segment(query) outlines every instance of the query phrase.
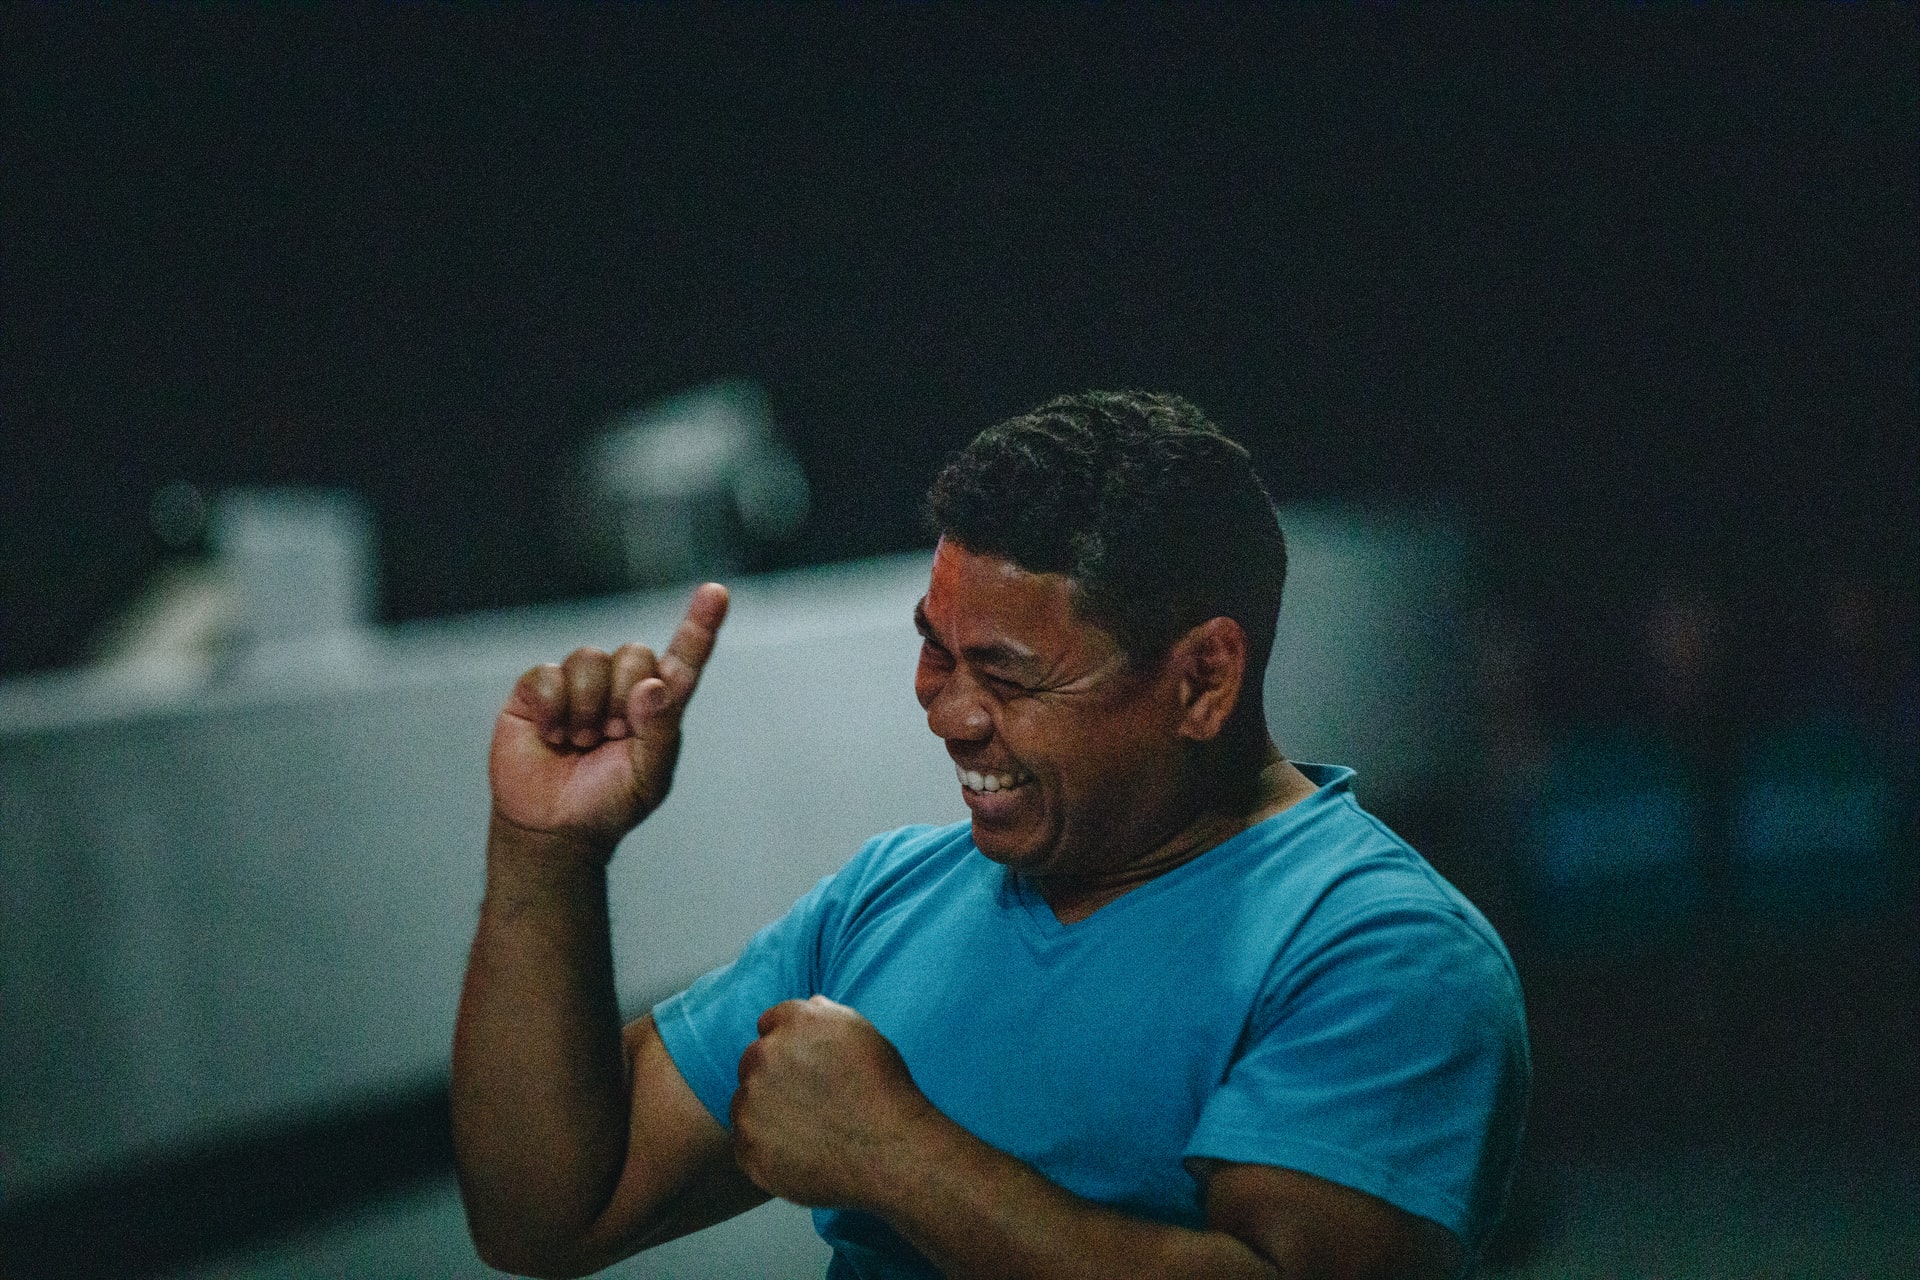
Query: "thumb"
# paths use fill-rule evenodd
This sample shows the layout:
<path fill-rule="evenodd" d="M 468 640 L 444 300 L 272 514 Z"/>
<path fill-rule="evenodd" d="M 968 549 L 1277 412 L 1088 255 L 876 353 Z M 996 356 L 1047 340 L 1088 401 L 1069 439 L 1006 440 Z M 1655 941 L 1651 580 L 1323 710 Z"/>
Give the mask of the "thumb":
<path fill-rule="evenodd" d="M 664 681 L 657 676 L 650 676 L 636 683 L 628 698 L 627 713 L 630 725 L 637 730 L 641 725 L 658 723 L 670 700 L 670 694 Z M 678 716 L 672 718 L 677 723 Z"/>
<path fill-rule="evenodd" d="M 666 684 L 659 677 L 650 677 L 637 684 L 628 696 L 627 717 L 632 736 L 627 744 L 637 795 L 643 816 L 650 813 L 664 801 L 670 789 L 680 746 L 680 726 L 685 700 L 674 700 Z"/>
<path fill-rule="evenodd" d="M 677 742 L 685 700 L 675 700 L 666 682 L 658 676 L 651 676 L 636 683 L 627 698 L 626 717 L 633 736 L 632 745 L 637 752 L 654 753 Z"/>

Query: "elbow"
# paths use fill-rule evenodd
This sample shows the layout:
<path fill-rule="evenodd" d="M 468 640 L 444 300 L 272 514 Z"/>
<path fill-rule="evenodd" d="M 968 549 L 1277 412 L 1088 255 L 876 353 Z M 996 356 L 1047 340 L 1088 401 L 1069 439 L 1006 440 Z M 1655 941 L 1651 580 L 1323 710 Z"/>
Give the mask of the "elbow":
<path fill-rule="evenodd" d="M 552 1231 L 540 1231 L 524 1221 L 506 1220 L 481 1212 L 469 1201 L 466 1205 L 467 1230 L 479 1260 L 492 1269 L 533 1280 L 569 1280 L 590 1275 L 607 1265 L 608 1259 L 592 1256 L 583 1242 Z"/>
<path fill-rule="evenodd" d="M 455 1166 L 468 1235 L 478 1259 L 494 1270 L 538 1280 L 554 1280 L 592 1275 L 618 1258 L 610 1253 L 599 1221 L 605 1209 L 582 1208 L 579 1197 L 538 1191 L 547 1183 L 540 1170 L 521 1167 L 509 1172 L 466 1158 L 456 1142 Z"/>
<path fill-rule="evenodd" d="M 530 1245 L 526 1242 L 488 1236 L 470 1225 L 470 1234 L 479 1260 L 493 1270 L 537 1280 L 572 1280 L 593 1274 L 599 1267 L 576 1256 L 568 1256 L 566 1251 Z"/>
<path fill-rule="evenodd" d="M 493 1270 L 543 1280 L 561 1275 L 553 1267 L 554 1259 L 507 1234 L 488 1229 L 468 1212 L 468 1233 L 480 1261 Z"/>

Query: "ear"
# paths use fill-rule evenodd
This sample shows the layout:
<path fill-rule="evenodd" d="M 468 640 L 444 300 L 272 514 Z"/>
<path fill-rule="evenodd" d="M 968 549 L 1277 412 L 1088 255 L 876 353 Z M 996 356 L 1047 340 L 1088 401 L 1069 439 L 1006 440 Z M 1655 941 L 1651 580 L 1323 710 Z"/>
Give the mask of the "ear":
<path fill-rule="evenodd" d="M 1179 680 L 1179 693 L 1182 716 L 1177 730 L 1182 737 L 1198 742 L 1212 741 L 1223 731 L 1239 702 L 1248 664 L 1248 644 L 1243 628 L 1234 620 L 1220 615 L 1199 624 L 1176 641 L 1170 654 Z"/>

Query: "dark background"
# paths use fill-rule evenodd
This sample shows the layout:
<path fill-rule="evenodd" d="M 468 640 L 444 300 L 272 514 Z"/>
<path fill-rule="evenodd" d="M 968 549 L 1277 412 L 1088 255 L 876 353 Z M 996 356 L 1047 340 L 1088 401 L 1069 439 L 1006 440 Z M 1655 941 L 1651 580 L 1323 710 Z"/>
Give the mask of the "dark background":
<path fill-rule="evenodd" d="M 978 428 L 1065 390 L 1129 384 L 1184 393 L 1250 445 L 1278 498 L 1437 509 L 1470 534 L 1482 599 L 1471 640 L 1488 787 L 1464 786 L 1387 815 L 1485 907 L 1512 943 L 1529 993 L 1539 1093 L 1505 1254 L 1522 1260 L 1571 1213 L 1567 1180 L 1622 1143 L 1682 1197 L 1702 1179 L 1644 1153 L 1769 1146 L 1817 1159 L 1891 1216 L 1910 1212 L 1906 1182 L 1848 1182 L 1863 1150 L 1910 1152 L 1920 1129 L 1920 912 L 1915 911 L 1915 582 L 1920 580 L 1916 286 L 1920 281 L 1920 49 L 1913 8 L 1265 13 L 1209 10 L 447 9 L 6 9 L 0 23 L 0 677 L 71 663 L 169 552 L 148 525 L 151 496 L 169 482 L 351 485 L 378 516 L 383 617 L 396 620 L 562 597 L 581 585 L 550 516 L 567 454 L 622 411 L 718 377 L 759 380 L 813 484 L 812 518 L 757 567 L 807 564 L 923 545 L 917 499 L 940 460 Z M 1785 936 L 1732 907 L 1724 835 L 1704 840 L 1698 901 L 1680 926 L 1582 949 L 1549 938 L 1504 855 L 1519 830 L 1490 800 L 1534 803 L 1556 751 L 1625 725 L 1680 761 L 1680 783 L 1724 829 L 1739 742 L 1808 706 L 1843 710 L 1899 791 L 1899 894 Z M 368 1193 L 368 1167 L 444 1173 L 443 1105 L 433 1093 L 404 1113 L 268 1138 L 30 1211 L 9 1229 L 61 1242 L 120 1223 L 119 1275 L 277 1229 Z M 1810 1235 L 1844 1246 L 1845 1212 Z M 1810 1176 L 1776 1176 L 1798 1206 Z"/>
<path fill-rule="evenodd" d="M 1440 501 L 1481 521 L 1500 580 L 1534 602 L 1573 592 L 1583 617 L 1666 566 L 1704 566 L 1762 615 L 1791 611 L 1838 561 L 1896 577 L 1916 564 L 1916 45 L 1910 8 L 1429 15 L 1067 10 L 992 17 L 938 10 L 449 10 L 11 9 L 5 14 L 0 433 L 0 674 L 68 663 L 164 551 L 146 525 L 150 495 L 167 481 L 350 484 L 379 516 L 384 616 L 397 619 L 554 597 L 569 587 L 541 518 L 559 456 L 618 412 L 715 376 L 760 379 L 815 486 L 812 521 L 771 563 L 810 563 L 921 544 L 914 502 L 938 461 L 979 427 L 1065 389 L 1130 384 L 1186 393 L 1253 446 L 1278 496 Z"/>

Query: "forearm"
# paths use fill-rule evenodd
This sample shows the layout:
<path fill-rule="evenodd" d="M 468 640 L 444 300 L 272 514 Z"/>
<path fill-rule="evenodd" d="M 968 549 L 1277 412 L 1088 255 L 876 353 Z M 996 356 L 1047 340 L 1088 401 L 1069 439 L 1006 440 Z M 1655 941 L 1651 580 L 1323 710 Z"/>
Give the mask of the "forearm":
<path fill-rule="evenodd" d="M 1243 1241 L 1225 1232 L 1187 1229 L 1121 1213 L 1069 1193 L 1025 1163 L 986 1144 L 946 1118 L 938 1115 L 904 1161 L 875 1180 L 883 1193 L 873 1208 L 952 1280 L 1035 1280 L 1074 1277 L 1189 1277 L 1222 1280 L 1277 1280 L 1279 1270 Z"/>
<path fill-rule="evenodd" d="M 486 894 L 465 980 L 454 1041 L 451 1101 L 456 1159 L 472 1231 L 484 1251 L 503 1260 L 565 1255 L 609 1203 L 623 1165 L 628 1127 L 628 1080 L 613 980 L 604 861 L 592 851 L 550 847 L 495 817 L 489 831 Z"/>

